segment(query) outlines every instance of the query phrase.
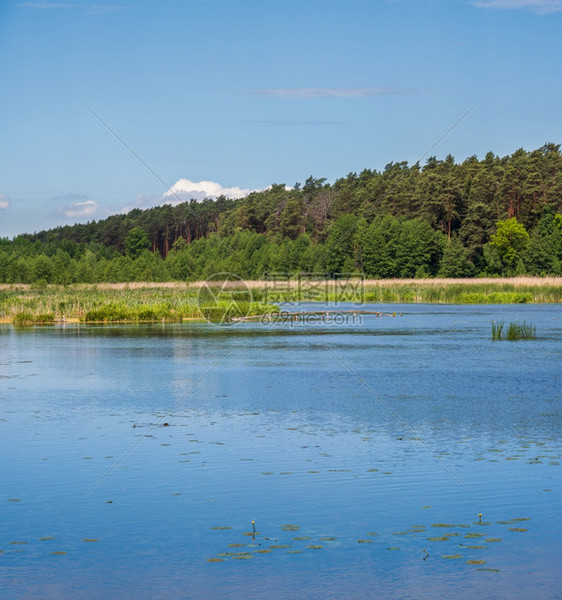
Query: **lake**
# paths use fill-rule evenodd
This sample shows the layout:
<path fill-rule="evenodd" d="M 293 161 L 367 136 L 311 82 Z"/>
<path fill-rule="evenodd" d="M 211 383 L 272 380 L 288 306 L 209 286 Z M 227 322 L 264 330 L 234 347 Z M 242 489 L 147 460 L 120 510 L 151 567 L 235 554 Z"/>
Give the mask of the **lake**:
<path fill-rule="evenodd" d="M 504 305 L 476 306 L 376 304 L 371 307 L 397 316 L 347 315 L 345 319 L 240 323 L 226 327 L 199 323 L 140 325 L 65 325 L 19 329 L 0 325 L 0 449 L 2 460 L 0 487 L 0 598 L 167 598 L 347 598 L 561 598 L 562 456 L 562 307 L 558 305 Z M 537 340 L 491 341 L 491 320 L 526 322 L 536 326 Z"/>

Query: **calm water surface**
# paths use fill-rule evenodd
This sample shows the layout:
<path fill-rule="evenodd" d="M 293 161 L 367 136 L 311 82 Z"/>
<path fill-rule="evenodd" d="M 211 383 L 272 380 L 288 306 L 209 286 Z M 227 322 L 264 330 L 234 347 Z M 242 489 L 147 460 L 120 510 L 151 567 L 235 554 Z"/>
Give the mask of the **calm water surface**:
<path fill-rule="evenodd" d="M 354 323 L 244 323 L 225 328 L 202 324 L 135 326 L 68 326 L 22 329 L 0 327 L 0 598 L 352 598 L 562 598 L 561 429 L 562 307 L 554 305 L 492 306 L 378 305 L 373 308 L 403 314 L 394 318 L 365 317 Z M 491 320 L 526 321 L 537 326 L 535 341 L 491 342 Z"/>

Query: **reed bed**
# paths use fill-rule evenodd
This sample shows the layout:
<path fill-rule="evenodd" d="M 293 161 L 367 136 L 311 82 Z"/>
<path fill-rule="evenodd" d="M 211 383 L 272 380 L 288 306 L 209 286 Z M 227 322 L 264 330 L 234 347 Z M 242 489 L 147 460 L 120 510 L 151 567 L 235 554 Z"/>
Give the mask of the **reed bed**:
<path fill-rule="evenodd" d="M 126 287 L 122 286 L 111 287 L 81 284 L 77 286 L 60 286 L 50 285 L 41 288 L 30 286 L 23 289 L 19 286 L 12 288 L 4 286 L 0 291 L 0 320 L 18 325 L 28 325 L 69 321 L 92 322 L 180 322 L 184 320 L 227 320 L 235 316 L 261 315 L 278 311 L 278 306 L 250 299 L 242 301 L 217 295 L 214 299 L 202 298 L 196 288 L 169 286 Z"/>
<path fill-rule="evenodd" d="M 562 280 L 557 284 L 547 283 L 542 285 L 507 282 L 493 279 L 485 282 L 479 281 L 471 283 L 452 280 L 437 282 L 433 280 L 421 280 L 409 282 L 362 282 L 358 280 L 348 282 L 342 281 L 310 282 L 302 281 L 299 286 L 286 286 L 281 289 L 278 285 L 266 285 L 252 290 L 256 298 L 264 298 L 276 302 L 316 301 L 333 302 L 433 303 L 454 304 L 506 304 L 529 303 L 562 303 Z"/>
<path fill-rule="evenodd" d="M 180 321 L 188 319 L 218 319 L 222 313 L 227 319 L 243 315 L 257 315 L 276 312 L 276 303 L 302 301 L 335 302 L 434 303 L 463 304 L 562 303 L 562 279 L 517 278 L 506 280 L 499 279 L 477 280 L 402 280 L 367 281 L 355 280 L 300 281 L 288 280 L 281 284 L 268 281 L 256 282 L 216 283 L 214 290 L 202 289 L 202 283 L 177 282 L 158 284 L 79 284 L 67 286 L 47 285 L 0 285 L 0 321 L 24 324 L 71 320 L 104 322 L 127 321 Z"/>
<path fill-rule="evenodd" d="M 529 340 L 536 339 L 536 326 L 529 324 L 525 321 L 521 323 L 517 322 L 510 322 L 509 326 L 506 329 L 504 322 L 500 322 L 492 321 L 492 340 L 497 341 L 506 340 L 510 341 L 523 340 Z"/>

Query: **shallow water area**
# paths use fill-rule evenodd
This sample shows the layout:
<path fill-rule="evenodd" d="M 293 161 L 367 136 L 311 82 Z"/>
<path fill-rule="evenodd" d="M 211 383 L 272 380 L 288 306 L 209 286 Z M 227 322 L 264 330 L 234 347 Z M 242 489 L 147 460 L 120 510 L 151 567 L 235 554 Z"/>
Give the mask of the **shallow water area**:
<path fill-rule="evenodd" d="M 0 598 L 450 598 L 462 588 L 464 597 L 511 598 L 556 598 L 562 594 L 558 573 L 562 558 L 560 501 L 562 441 L 560 366 L 562 362 L 562 308 L 558 305 L 376 305 L 367 308 L 397 316 L 269 322 L 244 322 L 222 327 L 203 323 L 104 326 L 64 325 L 20 329 L 0 327 L 0 446 L 2 465 L 0 540 Z M 537 340 L 491 341 L 492 321 L 526 321 L 536 326 Z M 287 311 L 324 309 L 316 304 L 286 306 Z M 340 305 L 350 318 L 357 307 Z"/>

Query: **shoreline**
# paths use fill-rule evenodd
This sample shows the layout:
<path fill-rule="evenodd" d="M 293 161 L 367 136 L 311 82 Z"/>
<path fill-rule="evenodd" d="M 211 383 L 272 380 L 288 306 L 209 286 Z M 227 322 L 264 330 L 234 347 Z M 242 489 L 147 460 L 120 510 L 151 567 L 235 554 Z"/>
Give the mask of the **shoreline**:
<path fill-rule="evenodd" d="M 562 303 L 562 277 L 537 278 L 533 277 L 462 279 L 392 279 L 380 280 L 344 279 L 318 280 L 294 277 L 275 280 L 248 281 L 236 280 L 202 282 L 148 282 L 62 285 L 0 284 L 0 324 L 31 325 L 62 323 L 158 323 L 192 321 L 225 321 L 242 317 L 271 315 L 279 311 L 279 304 L 300 302 L 338 304 L 350 302 L 357 306 L 361 304 L 483 304 Z"/>
<path fill-rule="evenodd" d="M 499 278 L 490 277 L 449 279 L 443 278 L 403 279 L 362 279 L 358 277 L 327 279 L 319 279 L 296 275 L 282 279 L 244 280 L 212 280 L 212 284 L 224 283 L 226 287 L 246 287 L 250 289 L 266 289 L 281 285 L 290 289 L 296 289 L 304 282 L 309 282 L 318 285 L 349 281 L 360 282 L 366 287 L 386 287 L 408 285 L 424 286 L 453 285 L 465 286 L 472 285 L 510 285 L 517 287 L 562 286 L 562 276 L 532 277 L 528 276 Z M 31 291 L 43 289 L 60 289 L 87 290 L 91 289 L 106 290 L 168 289 L 197 289 L 202 287 L 207 281 L 182 282 L 178 280 L 168 282 L 141 282 L 91 283 L 49 284 L 39 287 L 35 284 L 15 283 L 0 283 L 0 291 Z"/>

